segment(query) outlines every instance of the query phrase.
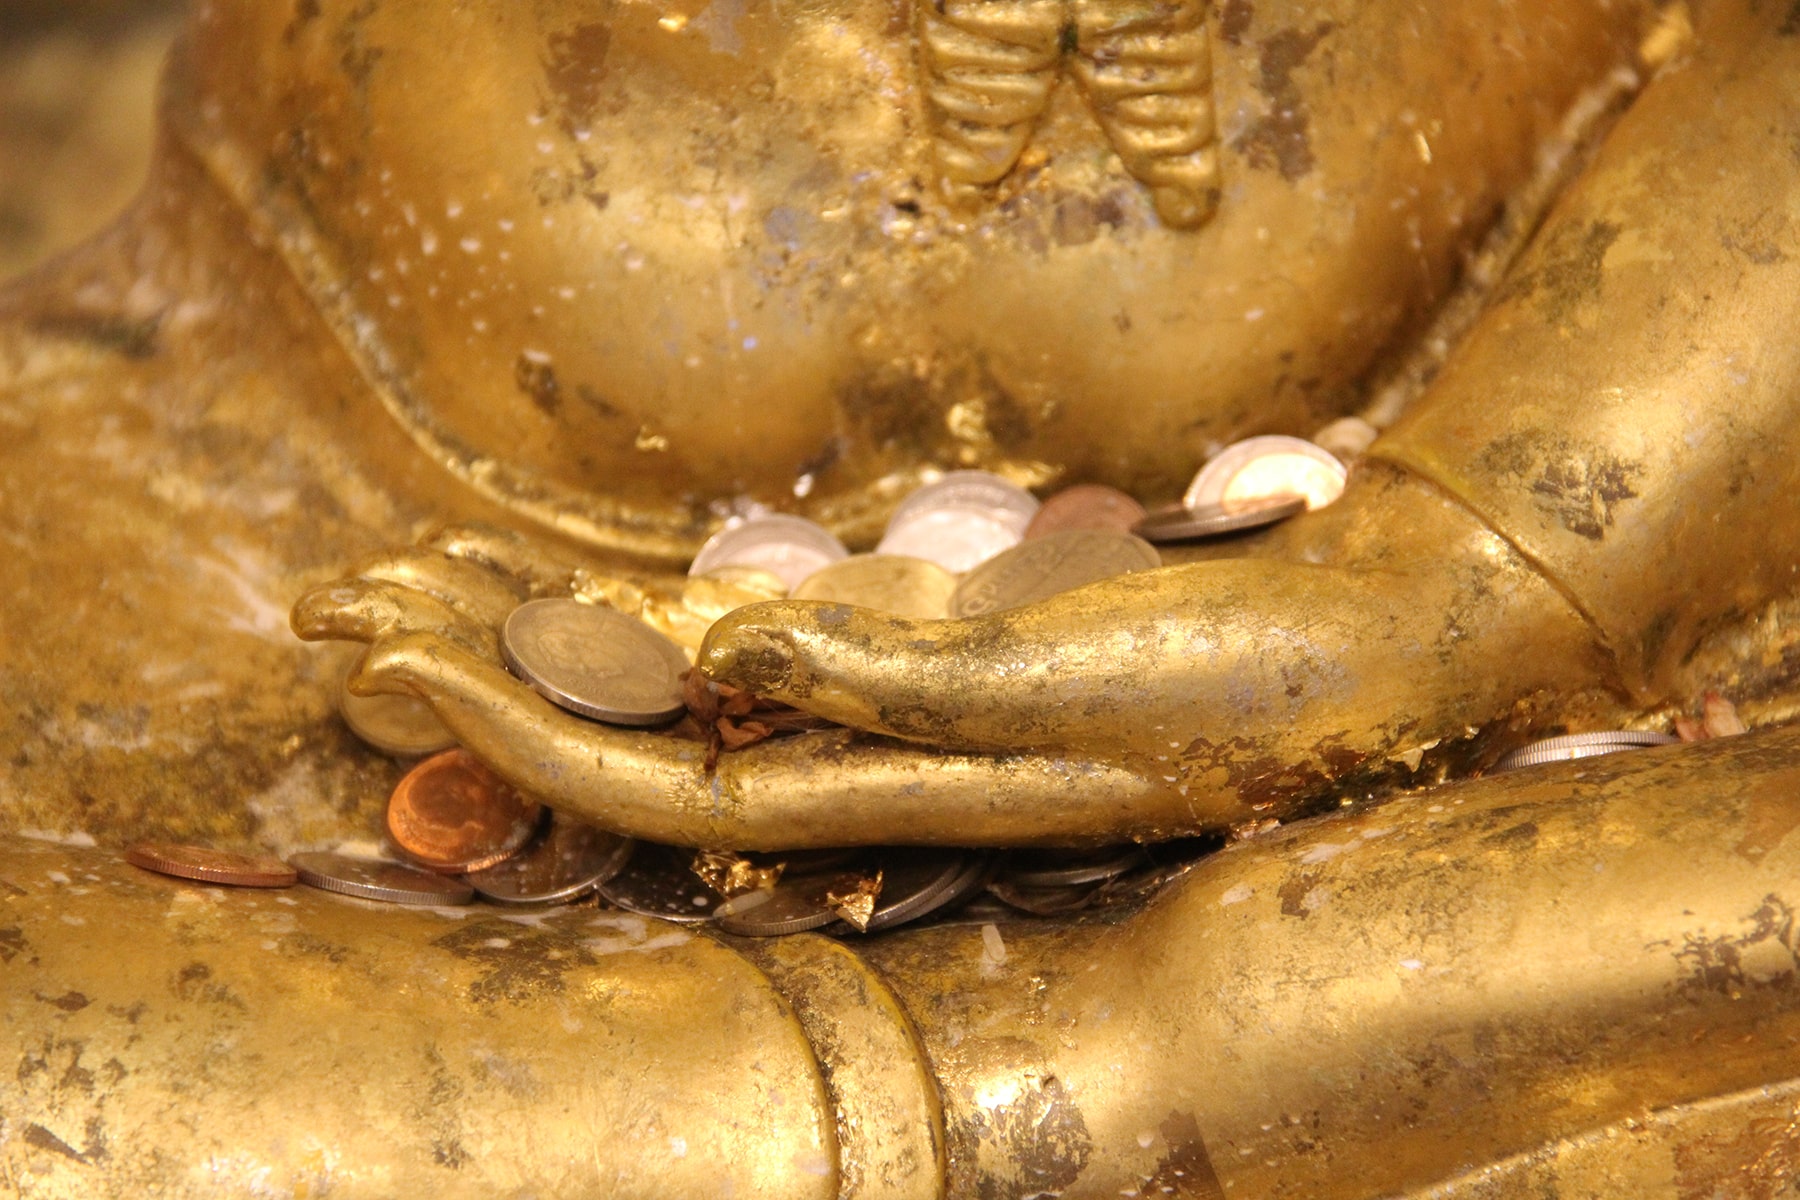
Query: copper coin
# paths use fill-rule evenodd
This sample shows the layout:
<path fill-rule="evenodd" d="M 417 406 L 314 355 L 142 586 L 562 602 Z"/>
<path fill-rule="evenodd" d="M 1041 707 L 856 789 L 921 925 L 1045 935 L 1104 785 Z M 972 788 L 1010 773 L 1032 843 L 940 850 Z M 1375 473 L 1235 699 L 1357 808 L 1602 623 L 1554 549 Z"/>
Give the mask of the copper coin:
<path fill-rule="evenodd" d="M 165 875 L 195 881 L 245 887 L 281 888 L 291 886 L 298 880 L 295 870 L 279 859 L 267 856 L 241 854 L 182 844 L 146 842 L 129 847 L 125 855 L 126 861 L 140 868 Z"/>
<path fill-rule="evenodd" d="M 1024 536 L 1028 541 L 1052 533 L 1076 530 L 1092 530 L 1128 533 L 1147 515 L 1144 507 L 1124 491 L 1104 485 L 1084 484 L 1065 489 L 1046 499 L 1026 529 Z"/>
<path fill-rule="evenodd" d="M 457 748 L 434 756 L 415 766 L 400 780 L 388 802 L 385 826 L 394 845 L 407 859 L 432 870 L 455 875 L 484 869 L 512 857 L 530 841 L 541 823 L 542 805 L 507 784 L 466 751 Z"/>

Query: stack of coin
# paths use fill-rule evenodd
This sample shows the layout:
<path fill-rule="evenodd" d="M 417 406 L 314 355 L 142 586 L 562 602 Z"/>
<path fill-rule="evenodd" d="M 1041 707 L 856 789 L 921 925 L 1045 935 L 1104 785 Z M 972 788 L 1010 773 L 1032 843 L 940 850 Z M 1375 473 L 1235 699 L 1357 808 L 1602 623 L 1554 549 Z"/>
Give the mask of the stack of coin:
<path fill-rule="evenodd" d="M 1127 533 L 1093 530 L 1068 530 L 1028 540 L 992 558 L 969 573 L 958 586 L 951 601 L 951 614 L 959 618 L 971 617 L 1023 606 L 1102 579 L 1161 566 L 1160 554 L 1144 540 Z"/>
<path fill-rule="evenodd" d="M 1318 445 L 1300 438 L 1271 435 L 1250 438 L 1232 444 L 1210 459 L 1195 476 L 1182 500 L 1191 511 L 1278 496 L 1301 496 L 1310 511 L 1337 501 L 1344 489 L 1347 472 L 1342 462 Z"/>
<path fill-rule="evenodd" d="M 1669 734 L 1647 731 L 1601 731 L 1566 735 L 1541 740 L 1512 751 L 1499 760 L 1491 770 L 1498 773 L 1549 763 L 1566 762 L 1647 747 L 1676 743 L 1681 739 Z"/>
<path fill-rule="evenodd" d="M 1027 851 L 1013 853 L 987 887 L 990 894 L 1019 911 L 1041 916 L 1064 915 L 1085 909 L 1099 901 L 1105 889 L 1129 873 L 1146 865 L 1146 855 L 1142 847 L 1134 845 L 1091 851 Z"/>
<path fill-rule="evenodd" d="M 704 544 L 689 568 L 690 576 L 705 576 L 726 568 L 750 568 L 774 574 L 791 591 L 810 575 L 848 556 L 848 551 L 834 535 L 817 523 L 790 515 L 769 514 L 727 525 Z"/>
<path fill-rule="evenodd" d="M 982 471 L 954 471 L 912 493 L 895 511 L 876 553 L 923 558 L 955 574 L 962 574 L 1020 541 L 1040 505 L 1030 493 L 998 476 Z"/>
<path fill-rule="evenodd" d="M 816 930 L 838 935 L 888 930 L 952 908 L 974 896 L 988 879 L 989 856 L 969 851 L 910 848 L 865 850 L 837 871 L 812 873 L 789 872 L 774 888 L 733 898 L 717 910 L 719 928 L 741 936 L 766 937 Z M 845 907 L 858 893 L 873 900 L 851 921 Z"/>
<path fill-rule="evenodd" d="M 639 619 L 610 609 L 570 599 L 547 599 L 523 604 L 510 615 L 503 628 L 502 649 L 507 666 L 553 704 L 591 719 L 631 727 L 649 727 L 674 721 L 686 711 L 680 678 L 690 667 L 681 647 Z"/>
<path fill-rule="evenodd" d="M 984 893 L 981 920 L 1003 919 L 1006 914 L 1062 915 L 1141 899 L 1192 864 L 1192 851 L 1159 864 L 1137 845 L 1092 851 L 1015 852 L 996 873 L 994 855 L 979 851 L 906 847 L 709 856 L 662 845 L 639 843 L 551 814 L 544 832 L 503 859 L 462 876 L 383 859 L 333 852 L 296 853 L 289 861 L 148 842 L 131 848 L 126 859 L 148 870 L 199 882 L 261 887 L 301 884 L 355 898 L 407 905 L 464 905 L 478 897 L 504 905 L 571 903 L 597 892 L 600 903 L 629 912 L 682 923 L 715 923 L 726 933 L 763 938 L 814 930 L 835 936 L 881 932 L 927 918 L 946 919 Z M 716 859 L 741 860 L 764 886 L 721 889 L 695 869 Z M 413 792 L 441 776 L 433 772 L 413 784 Z"/>
<path fill-rule="evenodd" d="M 1307 502 L 1299 496 L 1274 496 L 1191 508 L 1183 503 L 1152 511 L 1134 527 L 1134 532 L 1145 540 L 1156 543 L 1169 543 L 1212 538 L 1247 532 L 1274 524 L 1306 511 Z"/>

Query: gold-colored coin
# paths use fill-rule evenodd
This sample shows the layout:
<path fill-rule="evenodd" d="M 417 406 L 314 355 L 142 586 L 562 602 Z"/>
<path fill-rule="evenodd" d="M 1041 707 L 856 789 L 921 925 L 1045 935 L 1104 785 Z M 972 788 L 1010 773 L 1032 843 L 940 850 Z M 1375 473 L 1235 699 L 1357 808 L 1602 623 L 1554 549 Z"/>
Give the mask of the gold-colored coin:
<path fill-rule="evenodd" d="M 1134 535 L 1094 530 L 1069 530 L 1026 541 L 975 569 L 959 584 L 951 603 L 951 613 L 958 617 L 972 617 L 1022 606 L 1110 577 L 1161 566 L 1160 554 L 1150 545 Z"/>
<path fill-rule="evenodd" d="M 899 555 L 863 554 L 829 565 L 804 580 L 792 593 L 792 598 L 849 604 L 913 618 L 942 619 L 949 615 L 951 598 L 957 588 L 957 578 L 943 567 L 923 559 Z"/>
<path fill-rule="evenodd" d="M 503 629 L 503 653 L 509 667 L 547 699 L 568 710 L 603 722 L 634 727 L 661 725 L 686 712 L 680 677 L 690 667 L 682 650 L 668 638 L 634 616 L 574 600 L 554 599 L 529 602 L 513 611 Z"/>
<path fill-rule="evenodd" d="M 339 711 L 346 724 L 362 741 L 383 752 L 400 758 L 416 758 L 439 752 L 455 745 L 456 739 L 424 701 L 412 696 L 392 695 L 359 696 L 351 693 L 341 680 L 339 691 Z"/>

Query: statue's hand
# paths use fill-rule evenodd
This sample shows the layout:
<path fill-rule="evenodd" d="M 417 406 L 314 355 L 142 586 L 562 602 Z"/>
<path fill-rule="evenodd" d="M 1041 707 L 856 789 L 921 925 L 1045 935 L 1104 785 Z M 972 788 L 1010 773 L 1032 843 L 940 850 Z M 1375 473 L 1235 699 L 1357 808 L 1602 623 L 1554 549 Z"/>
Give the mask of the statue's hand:
<path fill-rule="evenodd" d="M 816 732 L 764 742 L 730 754 L 709 769 L 706 743 L 590 722 L 557 708 L 507 671 L 499 653 L 499 630 L 510 611 L 527 598 L 579 594 L 624 604 L 659 590 L 658 583 L 603 575 L 595 564 L 516 534 L 469 527 L 436 533 L 417 548 L 382 557 L 344 580 L 315 588 L 297 601 L 290 622 L 301 638 L 365 641 L 370 647 L 347 684 L 356 694 L 407 694 L 425 699 L 462 744 L 511 781 L 575 815 L 624 834 L 677 844 L 765 849 L 905 841 L 962 844 L 1099 841 L 1155 831 L 1147 819 L 1156 790 L 1128 770 L 1103 765 L 1072 771 L 1066 759 L 1033 754 L 967 755 L 926 750 L 848 730 Z"/>
<path fill-rule="evenodd" d="M 1570 720 L 1595 707 L 1618 708 L 1606 693 L 1607 667 L 1586 626 L 1549 583 L 1464 510 L 1388 468 L 1371 468 L 1334 508 L 1296 522 L 1282 535 L 1249 545 L 1254 557 L 1190 563 L 1103 582 L 1022 610 L 966 621 L 916 622 L 837 605 L 784 602 L 746 606 L 718 622 L 700 650 L 700 667 L 713 677 L 795 705 L 850 727 L 760 743 L 708 765 L 703 743 L 585 721 L 551 705 L 501 665 L 497 630 L 511 608 L 528 596 L 628 589 L 515 535 L 470 530 L 446 534 L 301 598 L 292 621 L 303 638 L 350 638 L 371 643 L 351 689 L 424 697 L 463 744 L 515 783 L 597 823 L 632 835 L 685 844 L 773 847 L 892 842 L 1022 844 L 1168 837 L 1287 811 L 1348 776 L 1416 770 L 1424 753 L 1505 721 Z"/>
<path fill-rule="evenodd" d="M 1617 706 L 1604 690 L 1609 671 L 1577 613 L 1526 562 L 1464 510 L 1390 468 L 1372 467 L 1335 508 L 1305 519 L 1258 547 L 1258 557 L 1196 562 L 1112 579 L 1018 610 L 963 621 L 915 621 L 839 605 L 782 602 L 744 607 L 714 625 L 698 660 L 708 675 L 866 731 L 964 752 L 1031 750 L 1120 765 L 1169 793 L 1172 813 L 1188 801 L 1198 822 L 1224 805 L 1280 806 L 1352 774 L 1416 769 L 1423 754 L 1501 722 L 1565 721 Z M 1096 811 L 1094 821 L 1134 821 Z"/>

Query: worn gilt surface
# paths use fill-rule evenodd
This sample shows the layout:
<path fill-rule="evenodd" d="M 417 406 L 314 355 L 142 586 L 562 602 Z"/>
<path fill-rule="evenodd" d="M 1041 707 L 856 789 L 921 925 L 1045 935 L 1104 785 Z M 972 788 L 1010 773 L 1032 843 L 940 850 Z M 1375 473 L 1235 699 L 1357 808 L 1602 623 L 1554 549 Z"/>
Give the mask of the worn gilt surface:
<path fill-rule="evenodd" d="M 430 3 L 425 0 L 216 0 L 198 5 L 169 70 L 158 161 L 141 200 L 112 231 L 0 292 L 0 1187 L 28 1196 L 433 1195 L 1774 1197 L 1796 1176 L 1795 703 L 1800 461 L 1800 16 L 1755 0 L 1668 5 L 1560 0 L 1068 0 Z M 1041 488 L 1097 480 L 1165 501 L 1219 443 L 1258 431 L 1309 433 L 1408 370 L 1419 394 L 1357 467 L 1341 502 L 1268 534 L 1002 614 L 938 623 L 789 601 L 737 610 L 697 647 L 704 672 L 841 721 L 843 730 L 765 742 L 706 766 L 702 746 L 576 721 L 502 668 L 493 631 L 519 597 L 578 594 L 680 624 L 685 556 L 746 500 L 814 517 L 860 546 L 930 471 L 981 466 Z M 421 695 L 479 757 L 556 808 L 634 837 L 710 847 L 1097 844 L 1305 821 L 1212 855 L 1141 910 L 1104 921 L 940 927 L 844 945 L 813 937 L 755 946 L 590 909 L 518 917 L 383 910 L 315 893 L 249 895 L 174 884 L 122 866 L 116 848 L 145 834 L 288 852 L 372 835 L 398 767 L 355 743 L 332 709 L 336 679 L 366 644 L 355 688 Z M 1761 730 L 1741 738 L 1474 781 L 1506 746 L 1558 729 L 1660 725 L 1718 688 Z"/>

